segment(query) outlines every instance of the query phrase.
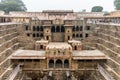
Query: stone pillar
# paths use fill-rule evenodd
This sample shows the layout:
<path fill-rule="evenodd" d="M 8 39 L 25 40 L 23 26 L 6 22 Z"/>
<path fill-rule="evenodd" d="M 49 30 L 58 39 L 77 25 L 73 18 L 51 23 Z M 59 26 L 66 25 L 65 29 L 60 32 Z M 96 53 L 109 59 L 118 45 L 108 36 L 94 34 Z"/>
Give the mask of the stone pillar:
<path fill-rule="evenodd" d="M 71 59 L 69 59 L 69 68 L 71 69 L 72 68 L 71 63 Z"/>
<path fill-rule="evenodd" d="M 87 19 L 84 18 L 83 23 L 83 39 L 85 39 L 85 33 L 86 21 Z"/>
<path fill-rule="evenodd" d="M 54 59 L 54 68 L 56 68 L 55 63 L 56 65 L 56 59 Z"/>
<path fill-rule="evenodd" d="M 62 64 L 63 62 L 62 67 L 63 69 L 64 67 L 64 60 L 62 60 Z"/>
<path fill-rule="evenodd" d="M 47 59 L 47 69 L 49 68 L 49 64 L 48 66 L 49 62 L 49 59 Z"/>

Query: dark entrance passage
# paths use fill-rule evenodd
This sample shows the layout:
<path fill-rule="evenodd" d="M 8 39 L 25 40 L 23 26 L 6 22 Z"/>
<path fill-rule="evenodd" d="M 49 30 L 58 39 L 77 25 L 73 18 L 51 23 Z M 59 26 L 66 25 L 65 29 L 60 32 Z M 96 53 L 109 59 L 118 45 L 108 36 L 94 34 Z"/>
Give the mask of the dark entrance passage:
<path fill-rule="evenodd" d="M 77 46 L 76 47 L 75 45 L 74 50 L 77 50 Z"/>
<path fill-rule="evenodd" d="M 70 61 L 66 60 L 64 62 L 64 68 L 69 68 L 69 62 Z"/>
<path fill-rule="evenodd" d="M 40 45 L 40 49 L 43 49 L 43 45 Z"/>
<path fill-rule="evenodd" d="M 49 40 L 49 36 L 47 36 L 46 39 Z"/>
<path fill-rule="evenodd" d="M 56 28 L 56 32 L 60 32 L 60 27 L 58 25 Z"/>
<path fill-rule="evenodd" d="M 49 63 L 49 68 L 54 68 L 54 60 L 50 60 Z"/>
<path fill-rule="evenodd" d="M 61 32 L 65 32 L 65 27 L 63 25 L 61 28 Z"/>
<path fill-rule="evenodd" d="M 70 36 L 68 36 L 68 40 L 70 40 Z"/>
<path fill-rule="evenodd" d="M 56 62 L 55 66 L 57 67 L 55 68 L 62 68 L 62 61 L 58 59 Z"/>
<path fill-rule="evenodd" d="M 55 26 L 52 26 L 51 31 L 51 32 L 55 32 Z"/>

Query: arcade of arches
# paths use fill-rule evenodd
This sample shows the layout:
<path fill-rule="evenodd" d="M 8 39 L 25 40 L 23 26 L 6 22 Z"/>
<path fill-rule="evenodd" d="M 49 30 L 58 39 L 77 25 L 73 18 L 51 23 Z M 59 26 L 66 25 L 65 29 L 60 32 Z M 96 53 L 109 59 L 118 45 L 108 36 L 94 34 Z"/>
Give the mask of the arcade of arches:
<path fill-rule="evenodd" d="M 85 37 L 88 37 L 89 36 L 89 32 L 88 30 L 92 29 L 91 28 L 90 26 L 85 26 L 85 30 L 88 31 L 88 32 L 84 33 L 86 35 L 83 35 L 83 29 L 83 25 L 78 26 L 77 24 L 77 26 L 73 26 L 72 24 L 72 26 L 58 25 L 54 25 L 50 26 L 32 26 L 32 32 L 33 30 L 32 36 L 33 38 L 38 39 L 44 39 L 54 42 L 62 42 L 73 39 L 81 40 Z M 29 30 L 28 26 L 26 26 L 25 29 L 27 32 Z M 28 36 L 32 35 L 30 34 L 30 33 L 26 35 Z"/>
<path fill-rule="evenodd" d="M 51 28 L 51 32 L 65 32 L 65 27 L 63 26 L 52 26 Z"/>
<path fill-rule="evenodd" d="M 105 74 L 102 76 L 100 69 L 103 68 L 106 70 L 101 72 L 103 72 L 107 71 L 113 78 L 113 76 L 118 77 L 120 77 L 115 74 L 119 74 L 119 69 L 115 70 L 114 69 L 111 71 L 112 68 L 119 67 L 118 63 L 115 62 L 119 62 L 119 57 L 117 54 L 119 51 L 119 45 L 116 45 L 119 41 L 118 39 L 119 37 L 119 32 L 120 30 L 118 24 L 112 26 L 111 23 L 99 24 L 97 24 L 97 22 L 105 18 L 103 17 L 101 19 L 97 19 L 101 17 L 96 17 L 97 13 L 91 13 L 95 16 L 93 17 L 87 17 L 89 13 L 86 14 L 86 17 L 84 17 L 84 13 L 78 12 L 73 13 L 73 10 L 63 10 L 61 11 L 57 10 L 58 11 L 51 10 L 53 11 L 33 12 L 11 12 L 9 16 L 9 14 L 5 15 L 1 14 L 0 22 L 7 22 L 5 23 L 1 23 L 0 26 L 0 76 L 0 80 L 84 80 L 106 80 L 101 78 L 102 77 L 106 76 Z M 120 18 L 116 18 L 117 21 Z M 110 46 L 113 46 L 113 48 L 110 48 Z M 92 73 L 92 76 L 90 76 L 90 73 Z M 109 41 L 109 38 L 113 38 L 111 39 Z M 113 43 L 117 43 L 114 45 L 113 44 Z M 110 66 L 110 70 L 108 69 Z M 9 22 L 10 20 L 10 23 L 6 23 Z M 110 30 L 113 29 L 114 31 Z M 95 73 L 91 72 L 94 71 Z M 13 78 L 14 76 L 14 79 L 10 79 Z M 110 64 L 113 63 L 113 65 Z M 95 23 L 93 22 L 96 21 Z M 110 36 L 115 36 L 113 37 Z"/>
<path fill-rule="evenodd" d="M 48 65 L 49 63 L 49 68 L 69 68 L 70 65 L 68 64 L 70 64 L 68 59 L 62 60 L 58 59 L 56 60 L 50 59 Z"/>

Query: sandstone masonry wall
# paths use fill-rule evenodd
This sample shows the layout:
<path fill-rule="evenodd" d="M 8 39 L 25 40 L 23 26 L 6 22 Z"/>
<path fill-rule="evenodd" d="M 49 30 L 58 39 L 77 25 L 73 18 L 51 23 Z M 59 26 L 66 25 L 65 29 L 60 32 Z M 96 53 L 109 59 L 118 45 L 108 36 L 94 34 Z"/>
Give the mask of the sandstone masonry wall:
<path fill-rule="evenodd" d="M 108 25 L 103 24 L 105 25 L 101 24 L 96 24 L 98 25 L 94 26 L 94 30 L 91 37 L 89 37 L 89 41 L 90 42 L 86 43 L 89 47 L 91 46 L 96 48 L 105 53 L 108 58 L 106 65 L 105 63 L 104 66 L 105 70 L 116 80 L 120 80 L 120 26 L 118 25 L 110 25 L 106 24 Z M 92 46 L 93 44 L 97 46 Z"/>
<path fill-rule="evenodd" d="M 17 30 L 17 25 L 13 24 L 14 25 L 9 25 L 5 24 L 7 25 L 0 25 L 0 76 L 1 74 L 0 78 L 1 80 L 5 80 L 9 75 L 11 73 L 12 69 L 9 68 L 13 65 L 10 63 L 10 59 L 9 59 L 11 55 L 14 51 L 18 49 L 19 45 L 17 38 L 18 35 Z"/>

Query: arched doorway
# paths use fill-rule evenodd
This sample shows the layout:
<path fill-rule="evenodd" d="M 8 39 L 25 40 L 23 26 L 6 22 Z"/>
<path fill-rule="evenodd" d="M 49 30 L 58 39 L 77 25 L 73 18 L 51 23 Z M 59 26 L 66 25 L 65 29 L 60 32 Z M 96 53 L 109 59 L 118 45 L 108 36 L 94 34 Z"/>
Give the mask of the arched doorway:
<path fill-rule="evenodd" d="M 86 26 L 86 29 L 89 30 L 90 30 L 90 26 Z"/>
<path fill-rule="evenodd" d="M 34 32 L 33 37 L 36 37 L 35 33 Z"/>
<path fill-rule="evenodd" d="M 39 34 L 37 32 L 37 37 L 39 37 Z"/>
<path fill-rule="evenodd" d="M 68 40 L 70 40 L 70 36 L 68 36 Z"/>
<path fill-rule="evenodd" d="M 43 31 L 43 26 L 41 26 L 39 30 L 42 31 Z"/>
<path fill-rule="evenodd" d="M 72 29 L 73 32 L 76 30 L 75 25 Z"/>
<path fill-rule="evenodd" d="M 64 68 L 69 68 L 69 60 L 65 60 L 64 63 Z"/>
<path fill-rule="evenodd" d="M 43 45 L 40 45 L 40 49 L 43 49 Z"/>
<path fill-rule="evenodd" d="M 80 38 L 84 37 L 82 36 L 84 35 L 80 34 Z"/>
<path fill-rule="evenodd" d="M 49 40 L 49 36 L 46 36 L 46 39 Z"/>
<path fill-rule="evenodd" d="M 49 60 L 49 68 L 54 68 L 54 60 Z"/>
<path fill-rule="evenodd" d="M 76 47 L 75 45 L 74 50 L 77 50 L 77 46 Z"/>
<path fill-rule="evenodd" d="M 39 31 L 39 26 L 37 26 L 37 31 Z"/>
<path fill-rule="evenodd" d="M 75 34 L 73 34 L 72 37 L 75 38 Z"/>
<path fill-rule="evenodd" d="M 33 27 L 33 31 L 36 31 L 36 29 L 34 25 Z"/>
<path fill-rule="evenodd" d="M 63 25 L 61 28 L 61 32 L 65 32 L 65 27 Z"/>
<path fill-rule="evenodd" d="M 80 26 L 80 31 L 84 30 L 83 29 L 83 26 Z"/>
<path fill-rule="evenodd" d="M 60 27 L 58 25 L 56 28 L 56 32 L 60 32 Z"/>
<path fill-rule="evenodd" d="M 41 32 L 40 37 L 43 37 L 43 33 L 42 34 Z"/>
<path fill-rule="evenodd" d="M 79 31 L 79 26 L 77 26 L 76 29 L 76 31 Z"/>
<path fill-rule="evenodd" d="M 26 25 L 25 28 L 27 30 L 30 28 Z"/>
<path fill-rule="evenodd" d="M 51 31 L 51 32 L 55 32 L 55 26 L 52 26 Z"/>
<path fill-rule="evenodd" d="M 78 36 L 80 35 L 76 34 L 76 38 L 80 37 Z"/>
<path fill-rule="evenodd" d="M 62 62 L 59 58 L 56 62 L 55 66 L 57 67 L 55 68 L 62 68 Z"/>
<path fill-rule="evenodd" d="M 88 37 L 88 34 L 84 35 L 87 37 Z"/>

